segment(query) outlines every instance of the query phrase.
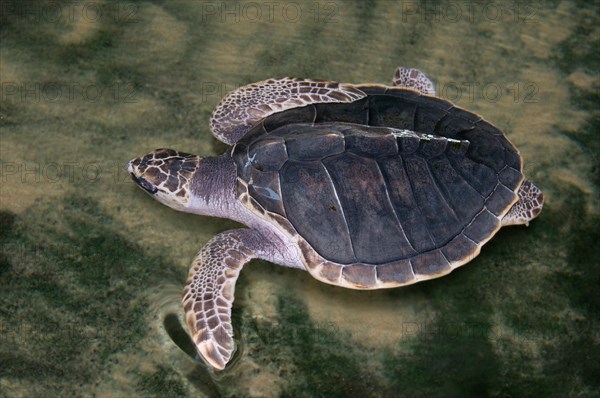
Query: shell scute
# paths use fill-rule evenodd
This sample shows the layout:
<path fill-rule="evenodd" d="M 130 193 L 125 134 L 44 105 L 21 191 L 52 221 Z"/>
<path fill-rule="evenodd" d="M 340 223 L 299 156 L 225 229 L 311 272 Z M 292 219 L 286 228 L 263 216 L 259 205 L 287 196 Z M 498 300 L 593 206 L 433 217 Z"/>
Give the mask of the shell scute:
<path fill-rule="evenodd" d="M 359 86 L 368 96 L 350 103 L 320 103 L 273 114 L 252 128 L 236 145 L 232 153 L 238 169 L 240 199 L 263 218 L 281 226 L 281 230 L 297 241 L 305 266 L 315 277 L 328 283 L 364 289 L 402 285 L 443 275 L 477 255 L 481 246 L 500 228 L 500 220 L 517 198 L 515 193 L 523 180 L 520 154 L 500 131 L 477 115 L 455 107 L 446 101 L 407 90 L 377 86 Z"/>

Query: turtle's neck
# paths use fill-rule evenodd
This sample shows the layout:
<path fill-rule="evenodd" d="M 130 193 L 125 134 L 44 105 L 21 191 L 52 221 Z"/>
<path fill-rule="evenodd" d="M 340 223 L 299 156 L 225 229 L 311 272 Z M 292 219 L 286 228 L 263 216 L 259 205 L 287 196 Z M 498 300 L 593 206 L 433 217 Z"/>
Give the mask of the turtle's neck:
<path fill-rule="evenodd" d="M 191 194 L 193 198 L 192 206 L 188 211 L 192 213 L 225 218 L 236 219 L 238 205 L 235 186 L 236 182 L 236 167 L 228 151 L 224 154 L 217 157 L 208 157 L 201 159 L 197 170 L 191 182 Z"/>

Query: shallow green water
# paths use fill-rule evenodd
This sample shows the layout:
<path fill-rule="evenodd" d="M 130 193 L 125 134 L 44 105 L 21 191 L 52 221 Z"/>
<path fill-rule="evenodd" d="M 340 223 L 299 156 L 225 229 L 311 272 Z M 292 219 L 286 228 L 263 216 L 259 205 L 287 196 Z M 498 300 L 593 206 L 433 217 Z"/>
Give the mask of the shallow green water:
<path fill-rule="evenodd" d="M 0 396 L 221 396 L 359 396 L 599 396 L 599 365 L 599 176 L 598 59 L 600 21 L 598 3 L 557 1 L 531 4 L 508 2 L 470 3 L 332 1 L 316 2 L 105 2 L 33 2 L 26 7 L 15 1 L 3 5 L 0 28 L 1 130 L 0 255 Z M 137 189 L 123 170 L 127 160 L 163 146 L 205 155 L 219 154 L 226 148 L 207 131 L 209 113 L 225 93 L 241 85 L 274 76 L 289 75 L 358 83 L 367 82 L 389 83 L 397 65 L 418 67 L 435 80 L 440 95 L 480 114 L 504 130 L 525 157 L 525 173 L 545 191 L 546 204 L 542 215 L 529 226 L 501 230 L 474 261 L 444 278 L 399 289 L 360 292 L 324 285 L 301 271 L 286 269 L 264 262 L 253 262 L 243 270 L 237 285 L 233 316 L 239 350 L 232 367 L 216 375 L 191 360 L 179 322 L 182 312 L 179 301 L 188 266 L 198 249 L 215 234 L 235 226 L 234 222 L 184 215 L 158 204 Z"/>

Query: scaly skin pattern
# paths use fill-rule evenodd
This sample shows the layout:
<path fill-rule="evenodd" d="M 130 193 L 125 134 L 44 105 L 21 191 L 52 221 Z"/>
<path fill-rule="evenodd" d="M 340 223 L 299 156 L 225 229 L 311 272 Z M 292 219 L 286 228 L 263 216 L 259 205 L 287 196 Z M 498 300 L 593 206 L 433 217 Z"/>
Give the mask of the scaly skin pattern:
<path fill-rule="evenodd" d="M 393 80 L 393 85 L 399 87 L 404 87 L 414 89 L 425 95 L 435 96 L 435 87 L 433 82 L 423 73 L 416 69 L 399 67 L 396 71 Z"/>
<path fill-rule="evenodd" d="M 528 226 L 530 221 L 539 215 L 543 207 L 543 203 L 544 199 L 542 191 L 529 180 L 524 180 L 518 192 L 519 199 L 502 219 L 502 226 L 519 225 L 524 225 Z"/>
<path fill-rule="evenodd" d="M 198 254 L 192 264 L 182 298 L 187 323 L 190 329 L 193 340 L 201 356 L 215 369 L 223 369 L 230 359 L 235 349 L 231 319 L 231 309 L 234 298 L 235 283 L 242 268 L 245 263 L 256 257 L 254 250 L 250 248 L 252 242 L 256 244 L 258 233 L 249 229 L 237 229 L 224 232 L 211 239 Z"/>

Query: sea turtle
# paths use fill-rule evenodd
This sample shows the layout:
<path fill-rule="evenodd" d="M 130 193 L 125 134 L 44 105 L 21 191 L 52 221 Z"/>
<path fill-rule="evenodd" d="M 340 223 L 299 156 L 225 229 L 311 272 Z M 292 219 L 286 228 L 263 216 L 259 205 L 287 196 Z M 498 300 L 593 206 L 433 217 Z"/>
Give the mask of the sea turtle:
<path fill-rule="evenodd" d="M 522 157 L 502 132 L 479 116 L 436 97 L 433 83 L 417 69 L 397 68 L 392 87 L 371 84 L 355 85 L 296 78 L 270 79 L 239 88 L 226 96 L 212 113 L 210 127 L 215 137 L 231 146 L 221 157 L 202 157 L 164 148 L 130 161 L 127 168 L 135 182 L 157 200 L 179 211 L 232 219 L 249 227 L 220 232 L 203 247 L 192 263 L 182 299 L 186 320 L 198 353 L 211 368 L 224 369 L 235 349 L 230 315 L 236 280 L 243 265 L 254 258 L 308 271 L 316 279 L 334 285 L 357 289 L 373 289 L 397 287 L 442 276 L 478 256 L 482 246 L 504 225 L 527 224 L 541 212 L 544 194 L 522 175 Z"/>

